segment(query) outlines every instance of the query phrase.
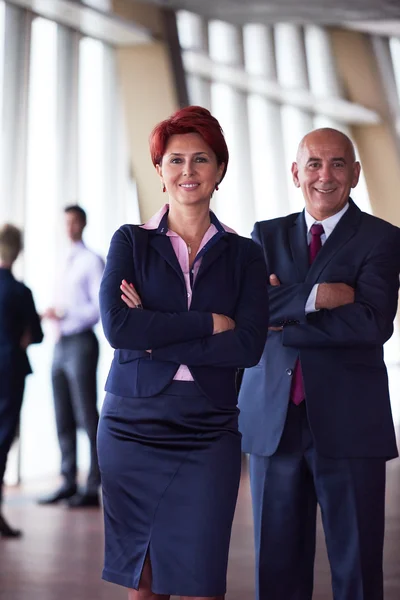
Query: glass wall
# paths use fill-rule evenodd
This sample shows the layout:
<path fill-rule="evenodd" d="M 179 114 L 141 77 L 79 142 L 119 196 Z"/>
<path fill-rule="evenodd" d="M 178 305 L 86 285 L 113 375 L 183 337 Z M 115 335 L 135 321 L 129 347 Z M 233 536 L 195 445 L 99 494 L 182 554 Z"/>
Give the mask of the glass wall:
<path fill-rule="evenodd" d="M 304 203 L 301 191 L 293 185 L 290 168 L 295 158 L 299 141 L 310 130 L 320 127 L 333 127 L 349 134 L 353 122 L 337 72 L 328 32 L 322 27 L 314 25 L 300 26 L 288 23 L 280 23 L 269 26 L 250 24 L 240 27 L 220 21 L 207 21 L 198 15 L 182 10 L 178 15 L 178 29 L 191 103 L 202 105 L 210 109 L 220 121 L 225 133 L 230 153 L 230 163 L 227 175 L 215 199 L 215 207 L 221 219 L 245 236 L 249 235 L 255 220 L 274 218 L 302 210 Z M 386 68 L 392 70 L 400 99 L 400 41 L 393 38 L 390 42 L 389 63 Z M 372 212 L 363 171 L 359 183 L 351 193 L 354 200 L 363 211 Z M 389 362 L 398 362 L 399 339 L 397 333 L 386 346 L 385 355 Z M 396 107 L 398 130 L 400 134 L 400 100 Z"/>
<path fill-rule="evenodd" d="M 314 26 L 301 27 L 285 22 L 268 27 L 260 24 L 249 24 L 241 28 L 221 21 L 205 21 L 199 16 L 182 10 L 178 15 L 178 28 L 191 103 L 202 105 L 210 109 L 220 121 L 226 135 L 231 157 L 227 175 L 215 200 L 215 206 L 221 218 L 243 235 L 249 235 L 255 220 L 272 218 L 300 210 L 304 204 L 301 194 L 293 185 L 290 170 L 300 139 L 309 131 L 317 127 L 331 126 L 348 133 L 348 122 L 344 116 L 332 109 L 332 99 L 339 101 L 344 97 L 336 73 L 328 34 L 323 28 Z M 363 210 L 370 211 L 370 206 L 364 178 L 352 195 Z"/>
<path fill-rule="evenodd" d="M 28 11 L 0 0 L 0 110 L 2 129 L 0 148 L 0 222 L 10 221 L 24 229 L 25 251 L 16 265 L 16 274 L 32 288 L 38 311 L 42 312 L 53 303 L 57 277 L 62 264 L 67 242 L 64 234 L 63 209 L 67 204 L 78 203 L 87 211 L 88 225 L 84 235 L 87 245 L 105 258 L 112 233 L 129 218 L 140 219 L 134 181 L 130 178 L 129 161 L 116 68 L 114 48 L 100 41 L 81 36 L 79 32 L 33 15 Z M 44 322 L 45 339 L 42 344 L 28 349 L 35 376 L 28 377 L 21 423 L 20 445 L 14 448 L 8 466 L 7 481 L 16 481 L 19 467 L 22 480 L 39 479 L 59 471 L 59 455 L 54 416 L 50 374 L 55 335 L 50 325 Z M 104 384 L 111 356 L 111 351 L 98 325 L 97 330 L 101 348 L 98 376 L 100 406 L 102 401 Z M 84 468 L 87 463 L 86 440 L 83 434 L 79 441 L 80 464 Z M 108 9 L 104 1 L 100 9 Z"/>

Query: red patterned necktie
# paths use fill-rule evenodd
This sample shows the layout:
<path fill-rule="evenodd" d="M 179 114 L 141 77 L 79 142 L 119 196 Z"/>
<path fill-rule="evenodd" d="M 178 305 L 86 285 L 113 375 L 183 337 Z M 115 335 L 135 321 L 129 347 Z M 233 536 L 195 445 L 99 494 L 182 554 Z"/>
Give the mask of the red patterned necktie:
<path fill-rule="evenodd" d="M 298 359 L 295 365 L 292 383 L 290 399 L 294 404 L 298 405 L 305 399 L 305 395 L 300 361 Z M 321 236 L 324 233 L 324 229 L 322 225 L 318 223 L 314 223 L 310 228 L 311 240 L 309 247 L 309 264 L 313 262 L 321 248 L 322 247 Z"/>

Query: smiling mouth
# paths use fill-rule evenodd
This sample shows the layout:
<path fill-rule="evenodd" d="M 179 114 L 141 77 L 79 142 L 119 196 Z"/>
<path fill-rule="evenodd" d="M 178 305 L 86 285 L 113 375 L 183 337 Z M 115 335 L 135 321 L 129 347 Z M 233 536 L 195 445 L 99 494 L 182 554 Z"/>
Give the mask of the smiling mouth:
<path fill-rule="evenodd" d="M 187 183 L 183 184 L 180 184 L 180 188 L 181 187 L 188 190 L 196 189 L 200 184 L 198 183 Z"/>
<path fill-rule="evenodd" d="M 332 193 L 336 191 L 336 188 L 325 189 L 315 188 L 314 188 L 318 193 L 327 194 L 328 194 Z"/>

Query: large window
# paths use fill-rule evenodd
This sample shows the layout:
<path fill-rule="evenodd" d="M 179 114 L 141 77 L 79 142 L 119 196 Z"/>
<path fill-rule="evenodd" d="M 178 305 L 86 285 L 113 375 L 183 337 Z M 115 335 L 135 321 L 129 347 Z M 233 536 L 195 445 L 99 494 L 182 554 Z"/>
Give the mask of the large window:
<path fill-rule="evenodd" d="M 3 113 L 3 82 L 4 60 L 4 36 L 5 14 L 5 4 L 3 0 L 0 0 L 0 130 L 1 138 L 3 137 L 3 133 L 2 126 L 3 121 L 1 117 Z M 0 141 L 0 182 L 2 178 L 2 152 L 3 150 L 1 140 Z M 2 203 L 0 201 L 0 219 L 2 219 L 2 214 L 1 207 Z"/>
<path fill-rule="evenodd" d="M 302 27 L 287 23 L 280 23 L 269 27 L 257 24 L 246 25 L 242 28 L 220 21 L 212 21 L 208 24 L 199 16 L 182 10 L 178 15 L 178 28 L 186 71 L 191 103 L 210 107 L 225 131 L 230 153 L 230 164 L 227 175 L 216 198 L 215 205 L 219 215 L 243 235 L 249 235 L 254 220 L 272 218 L 303 209 L 303 197 L 293 184 L 290 169 L 301 138 L 313 128 L 327 126 L 347 130 L 347 117 L 340 112 L 343 95 L 335 68 L 329 35 L 323 27 L 314 26 Z M 363 176 L 354 196 L 362 209 L 370 212 L 370 204 Z M 331 109 L 335 102 L 338 107 L 336 111 Z"/>
<path fill-rule="evenodd" d="M 106 183 L 105 146 L 107 141 L 105 134 L 105 106 L 106 94 L 104 77 L 105 49 L 103 44 L 95 39 L 83 38 L 80 43 L 79 76 L 79 197 L 81 202 L 88 214 L 88 224 L 86 234 L 87 243 L 101 253 L 104 252 L 104 237 L 98 233 L 103 233 L 104 217 L 103 209 L 107 190 Z"/>
<path fill-rule="evenodd" d="M 28 119 L 27 171 L 26 190 L 24 271 L 27 283 L 33 291 L 38 310 L 42 311 L 53 302 L 57 269 L 57 250 L 59 246 L 57 166 L 57 40 L 58 26 L 53 22 L 37 17 L 32 24 Z M 50 326 L 45 326 L 45 338 L 41 346 L 32 346 L 29 352 L 35 376 L 28 377 L 23 412 L 21 438 L 22 478 L 25 474 L 33 477 L 58 471 L 58 458 L 50 382 L 51 361 L 55 332 Z M 53 448 L 53 452 L 46 452 L 47 448 Z"/>
<path fill-rule="evenodd" d="M 56 294 L 57 281 L 61 274 L 66 243 L 62 209 L 69 203 L 80 203 L 88 213 L 88 225 L 85 237 L 86 244 L 105 258 L 112 233 L 125 221 L 140 222 L 135 186 L 130 176 L 128 156 L 114 48 L 100 41 L 84 37 L 76 30 L 39 17 L 33 17 L 31 12 L 0 0 L 0 111 L 3 130 L 2 143 L 7 150 L 1 161 L 4 177 L 0 179 L 0 221 L 9 220 L 24 228 L 25 250 L 15 269 L 17 277 L 24 279 L 31 289 L 39 312 L 52 305 Z M 53 349 L 57 334 L 50 323 L 44 322 L 45 339 L 42 344 L 28 348 L 34 374 L 27 378 L 24 406 L 22 414 L 20 444 L 14 448 L 8 464 L 7 481 L 16 482 L 19 471 L 23 480 L 46 477 L 59 471 L 59 456 L 51 384 L 51 368 Z M 97 332 L 101 348 L 98 374 L 99 406 L 102 401 L 104 384 L 112 353 L 98 325 Z M 79 465 L 84 468 L 87 464 L 86 439 L 83 435 L 78 438 Z M 90 3 L 99 10 L 107 10 L 111 5 L 104 0 Z"/>

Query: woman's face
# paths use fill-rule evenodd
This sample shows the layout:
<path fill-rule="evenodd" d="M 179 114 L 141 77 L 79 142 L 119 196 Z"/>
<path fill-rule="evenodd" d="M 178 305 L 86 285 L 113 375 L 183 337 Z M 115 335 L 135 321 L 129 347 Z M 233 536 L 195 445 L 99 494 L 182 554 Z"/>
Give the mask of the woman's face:
<path fill-rule="evenodd" d="M 191 205 L 209 202 L 216 185 L 220 182 L 224 168 L 224 164 L 218 166 L 215 154 L 200 135 L 196 133 L 189 133 L 170 136 L 161 164 L 156 166 L 162 182 L 165 186 L 171 200 L 183 205 Z"/>

